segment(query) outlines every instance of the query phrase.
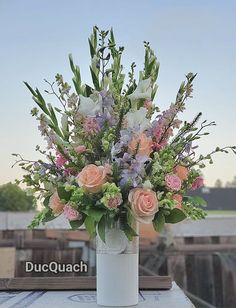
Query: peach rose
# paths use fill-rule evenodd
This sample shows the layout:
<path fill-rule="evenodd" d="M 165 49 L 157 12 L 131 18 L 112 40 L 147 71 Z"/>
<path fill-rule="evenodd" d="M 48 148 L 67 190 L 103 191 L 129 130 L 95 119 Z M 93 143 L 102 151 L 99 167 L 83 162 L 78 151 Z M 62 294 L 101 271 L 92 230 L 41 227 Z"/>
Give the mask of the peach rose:
<path fill-rule="evenodd" d="M 188 169 L 186 167 L 179 165 L 177 165 L 174 170 L 175 174 L 182 180 L 180 181 L 186 180 L 188 176 Z"/>
<path fill-rule="evenodd" d="M 176 208 L 182 209 L 182 201 L 183 197 L 179 194 L 174 194 L 173 196 L 173 200 L 177 201 L 176 202 Z"/>
<path fill-rule="evenodd" d="M 55 191 L 51 197 L 50 196 L 49 202 L 49 206 L 52 210 L 53 214 L 56 216 L 60 215 L 63 211 L 64 207 L 64 205 L 61 201 L 58 195 L 57 190 L 56 193 Z"/>
<path fill-rule="evenodd" d="M 142 133 L 140 135 L 136 136 L 134 136 L 128 145 L 128 153 L 133 154 L 137 152 L 137 154 L 149 156 L 152 151 L 153 151 L 152 146 L 152 141 L 151 137 L 147 137 L 146 134 Z M 137 149 L 138 147 L 138 151 Z"/>
<path fill-rule="evenodd" d="M 138 221 L 142 223 L 151 223 L 154 218 L 155 214 L 158 210 L 158 202 L 157 197 L 155 192 L 148 188 L 135 188 L 130 191 L 128 198 L 129 202 L 130 202 L 132 211 L 134 216 L 137 220 Z"/>
<path fill-rule="evenodd" d="M 93 164 L 88 164 L 90 165 L 85 166 L 79 174 L 77 178 L 77 181 L 80 187 L 84 187 L 88 192 L 95 193 L 100 192 L 102 189 L 103 184 L 107 182 L 107 175 L 106 168 L 102 166 L 97 166 Z"/>

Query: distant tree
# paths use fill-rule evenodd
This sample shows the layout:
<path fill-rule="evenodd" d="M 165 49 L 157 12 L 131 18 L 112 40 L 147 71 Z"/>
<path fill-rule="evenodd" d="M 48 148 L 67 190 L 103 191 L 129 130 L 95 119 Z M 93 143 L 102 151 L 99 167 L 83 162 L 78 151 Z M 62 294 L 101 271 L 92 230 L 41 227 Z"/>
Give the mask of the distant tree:
<path fill-rule="evenodd" d="M 227 182 L 226 185 L 226 187 L 236 187 L 236 176 L 234 176 L 233 180 L 231 182 Z"/>
<path fill-rule="evenodd" d="M 35 206 L 34 197 L 30 196 L 27 196 L 26 194 L 18 185 L 10 183 L 6 183 L 8 184 L 1 185 L 0 188 L 0 211 L 27 211 L 33 209 L 35 209 Z"/>
<path fill-rule="evenodd" d="M 215 187 L 218 188 L 222 188 L 223 186 L 222 181 L 219 179 L 217 179 L 215 183 Z"/>

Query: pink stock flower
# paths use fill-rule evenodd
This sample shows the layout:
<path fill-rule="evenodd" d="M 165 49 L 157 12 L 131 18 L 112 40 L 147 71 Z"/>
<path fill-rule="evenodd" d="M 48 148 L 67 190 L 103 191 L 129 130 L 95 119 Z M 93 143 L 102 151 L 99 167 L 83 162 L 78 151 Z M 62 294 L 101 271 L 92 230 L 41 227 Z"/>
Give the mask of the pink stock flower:
<path fill-rule="evenodd" d="M 60 168 L 61 167 L 65 165 L 65 164 L 68 160 L 60 153 L 58 153 L 56 157 L 56 161 L 55 162 L 56 166 Z"/>
<path fill-rule="evenodd" d="M 83 145 L 79 145 L 75 148 L 75 152 L 78 154 L 84 153 L 86 151 L 86 147 Z"/>
<path fill-rule="evenodd" d="M 100 128 L 97 122 L 96 118 L 93 118 L 90 117 L 86 118 L 84 123 L 83 126 L 84 129 L 86 134 L 88 135 L 92 135 L 96 133 L 100 130 Z"/>
<path fill-rule="evenodd" d="M 195 190 L 202 187 L 204 184 L 204 180 L 202 176 L 198 176 L 192 184 L 192 189 Z"/>
<path fill-rule="evenodd" d="M 81 214 L 67 203 L 64 207 L 64 212 L 65 218 L 69 220 L 70 221 L 79 220 L 81 218 Z"/>
<path fill-rule="evenodd" d="M 77 170 L 75 169 L 77 168 L 70 167 L 68 169 L 67 167 L 64 171 L 64 175 L 67 176 L 74 176 L 78 174 Z"/>
<path fill-rule="evenodd" d="M 179 191 L 181 188 L 182 183 L 180 178 L 176 175 L 166 175 L 165 178 L 165 183 L 168 189 L 172 191 Z"/>

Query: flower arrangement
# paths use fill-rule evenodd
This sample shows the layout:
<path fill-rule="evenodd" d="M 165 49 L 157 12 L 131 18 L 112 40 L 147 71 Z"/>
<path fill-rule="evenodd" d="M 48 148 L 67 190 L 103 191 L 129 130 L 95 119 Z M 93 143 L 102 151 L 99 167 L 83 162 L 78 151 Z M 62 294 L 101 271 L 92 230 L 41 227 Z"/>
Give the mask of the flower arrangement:
<path fill-rule="evenodd" d="M 105 242 L 105 227 L 107 223 L 118 220 L 122 215 L 124 222 L 121 227 L 130 241 L 136 234 L 132 227 L 132 219 L 145 223 L 152 223 L 156 231 L 161 231 L 165 223 L 178 223 L 186 218 L 201 219 L 206 215 L 202 208 L 206 202 L 199 197 L 188 196 L 188 191 L 203 186 L 202 168 L 206 167 L 206 162 L 213 163 L 212 155 L 218 152 L 228 153 L 229 149 L 235 153 L 236 146 L 218 147 L 209 154 L 197 156 L 195 152 L 197 139 L 209 134 L 205 129 L 215 125 L 215 122 L 202 121 L 199 128 L 197 125 L 202 114 L 200 113 L 190 122 L 182 121 L 177 117 L 185 110 L 186 100 L 191 97 L 193 89 L 192 83 L 197 74 L 189 73 L 179 89 L 175 100 L 166 111 L 161 112 L 153 102 L 158 87 L 156 83 L 159 70 L 159 64 L 155 55 L 148 42 L 144 42 L 145 53 L 144 68 L 139 73 L 139 81 L 135 79 L 135 63 L 131 63 L 131 68 L 126 80 L 121 62 L 121 58 L 124 48 L 116 46 L 113 31 L 101 31 L 98 27 L 94 27 L 89 42 L 91 61 L 90 69 L 93 85 L 82 84 L 80 69 L 74 64 L 71 54 L 68 58 L 73 75 L 74 93 L 71 87 L 60 74 L 56 75 L 54 82 L 45 81 L 50 89 L 45 91 L 50 97 L 54 96 L 60 104 L 61 108 L 55 107 L 47 103 L 38 89 L 33 89 L 29 84 L 25 83 L 38 107 L 32 109 L 31 113 L 39 122 L 39 129 L 47 144 L 47 149 L 43 150 L 37 145 L 36 150 L 46 157 L 46 160 L 31 161 L 23 159 L 19 154 L 12 154 L 18 157 L 16 161 L 26 172 L 22 180 L 28 187 L 28 192 L 37 196 L 44 206 L 43 210 L 36 215 L 29 227 L 33 228 L 63 214 L 73 229 L 77 229 L 83 224 L 91 236 L 98 234 Z"/>

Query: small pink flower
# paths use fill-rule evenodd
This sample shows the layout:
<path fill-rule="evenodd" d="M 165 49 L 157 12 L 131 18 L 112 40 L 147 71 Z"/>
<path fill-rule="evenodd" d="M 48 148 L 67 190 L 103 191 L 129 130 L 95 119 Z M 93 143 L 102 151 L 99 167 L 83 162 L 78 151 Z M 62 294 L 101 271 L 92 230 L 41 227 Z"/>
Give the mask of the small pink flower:
<path fill-rule="evenodd" d="M 147 108 L 145 109 L 150 110 L 152 107 L 152 101 L 150 100 L 145 100 L 144 104 L 144 108 Z"/>
<path fill-rule="evenodd" d="M 116 197 L 112 197 L 108 200 L 107 207 L 111 209 L 117 208 L 122 202 L 123 201 L 121 196 L 114 196 Z"/>
<path fill-rule="evenodd" d="M 76 169 L 72 167 L 68 167 L 70 168 L 66 168 L 64 171 L 64 175 L 67 176 L 74 176 L 78 174 L 76 173 L 78 173 Z"/>
<path fill-rule="evenodd" d="M 86 118 L 84 123 L 83 126 L 84 129 L 86 134 L 88 135 L 92 135 L 96 133 L 100 130 L 100 128 L 97 122 L 96 118 L 93 118 L 90 117 Z"/>
<path fill-rule="evenodd" d="M 69 220 L 70 221 L 79 220 L 81 218 L 81 214 L 76 210 L 69 205 L 69 203 L 67 203 L 64 207 L 64 212 L 65 218 Z"/>
<path fill-rule="evenodd" d="M 56 166 L 60 168 L 60 167 L 64 166 L 67 161 L 67 159 L 60 153 L 58 153 L 56 157 L 56 161 L 55 162 Z"/>
<path fill-rule="evenodd" d="M 192 189 L 195 190 L 202 187 L 204 184 L 204 180 L 202 176 L 198 176 L 192 184 Z"/>
<path fill-rule="evenodd" d="M 85 152 L 86 151 L 86 147 L 84 145 L 80 145 L 76 147 L 75 150 L 77 154 L 80 154 Z"/>
<path fill-rule="evenodd" d="M 165 178 L 165 182 L 168 189 L 172 191 L 179 191 L 181 188 L 182 183 L 180 178 L 176 175 L 166 175 Z"/>

